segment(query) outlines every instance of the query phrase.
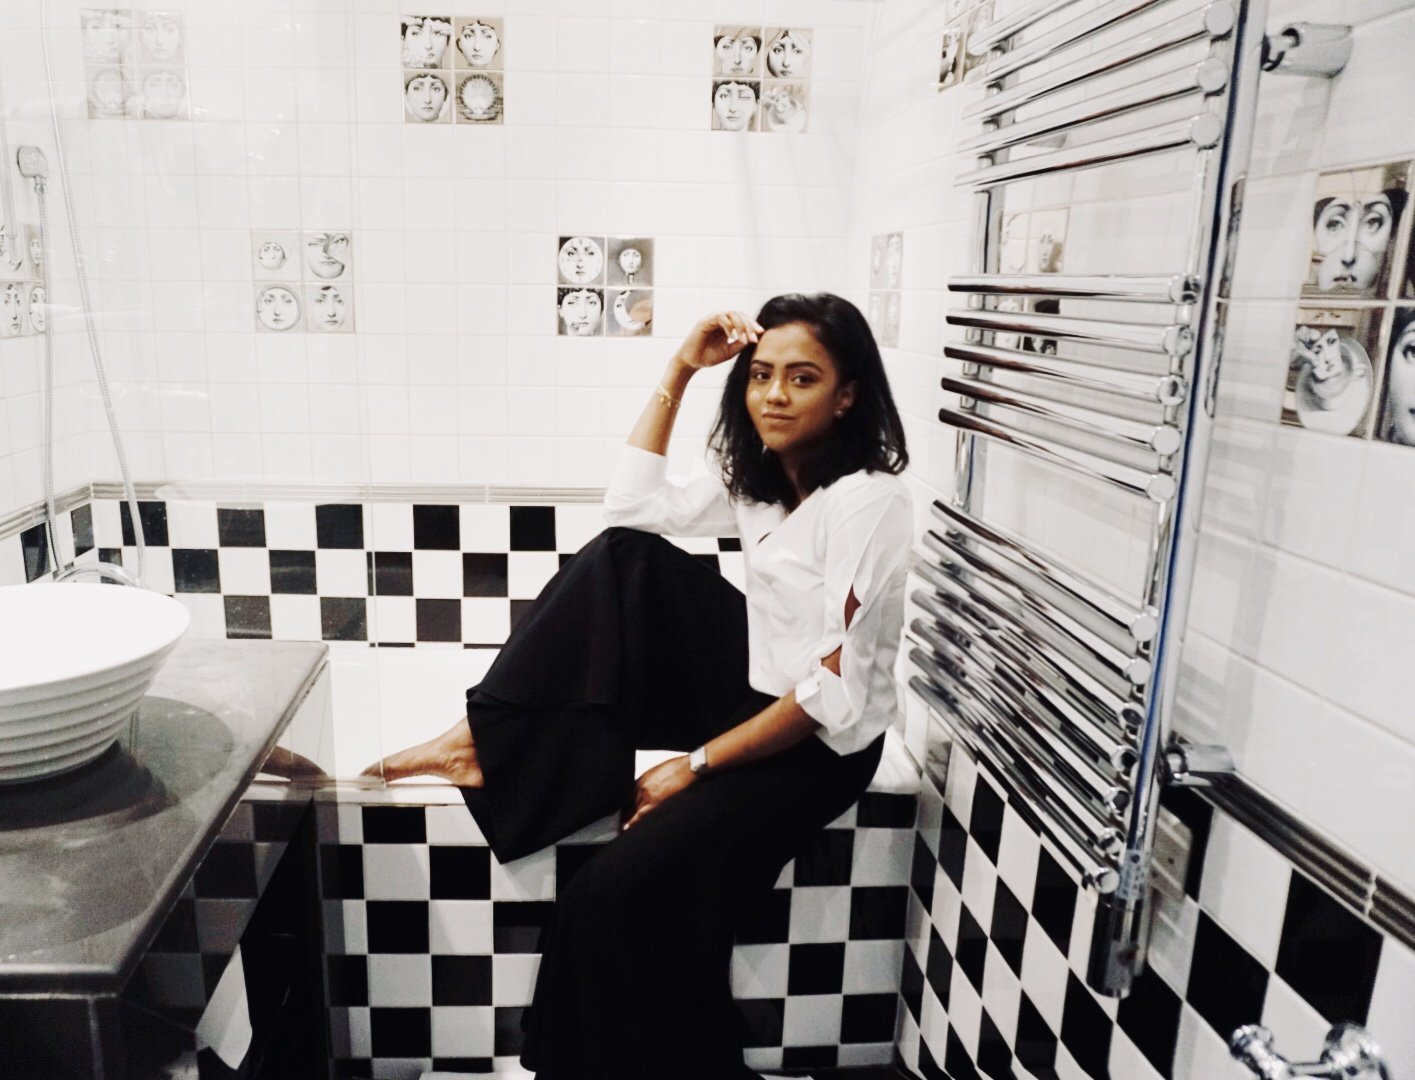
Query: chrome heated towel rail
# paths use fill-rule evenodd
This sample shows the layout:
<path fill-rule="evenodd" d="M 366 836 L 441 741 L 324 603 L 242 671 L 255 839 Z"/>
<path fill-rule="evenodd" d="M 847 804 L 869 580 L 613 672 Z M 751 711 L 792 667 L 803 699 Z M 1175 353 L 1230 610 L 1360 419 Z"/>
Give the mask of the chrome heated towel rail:
<path fill-rule="evenodd" d="M 958 433 L 956 488 L 951 504 L 937 503 L 916 569 L 910 683 L 1031 809 L 1036 825 L 1100 898 L 1087 979 L 1098 992 L 1123 996 L 1143 964 L 1149 868 L 1162 783 L 1198 783 L 1231 767 L 1221 748 L 1188 746 L 1170 733 L 1225 314 L 1227 285 L 1262 58 L 1266 0 L 1215 0 L 1203 6 L 1179 0 L 1038 0 L 973 35 L 968 50 L 989 56 L 981 76 L 988 93 L 963 115 L 980 126 L 961 146 L 976 162 L 957 181 L 976 192 L 974 271 L 948 281 L 962 303 L 945 316 L 961 338 L 943 349 L 953 368 L 940 382 L 959 402 L 938 412 Z M 1002 204 L 1009 186 L 1082 170 L 1122 167 L 1137 157 L 1187 152 L 1195 163 L 1183 258 L 1141 274 L 1001 273 Z M 1137 500 L 1151 524 L 1141 596 L 1127 598 L 1049 551 L 1044 537 L 1027 537 L 986 519 L 983 507 L 986 449 L 997 445 L 1112 489 L 1112 497 Z"/>

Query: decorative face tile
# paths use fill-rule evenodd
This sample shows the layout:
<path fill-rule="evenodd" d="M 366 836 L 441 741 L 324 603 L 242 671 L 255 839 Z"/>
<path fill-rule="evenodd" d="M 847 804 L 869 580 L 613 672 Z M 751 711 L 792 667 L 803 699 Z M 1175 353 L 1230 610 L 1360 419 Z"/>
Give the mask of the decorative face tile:
<path fill-rule="evenodd" d="M 187 118 L 187 84 L 185 71 L 181 69 L 166 68 L 148 69 L 138 68 L 135 80 L 143 117 L 147 119 L 166 120 Z"/>
<path fill-rule="evenodd" d="M 578 235 L 559 238 L 558 254 L 559 279 L 562 284 L 575 286 L 598 285 L 604 281 L 605 265 L 605 238 Z"/>
<path fill-rule="evenodd" d="M 1415 307 L 1398 307 L 1394 311 L 1392 328 L 1388 339 L 1391 343 L 1387 353 L 1383 396 L 1375 436 L 1378 440 L 1408 446 L 1415 446 Z"/>
<path fill-rule="evenodd" d="M 16 282 L 11 282 L 0 287 L 0 337 L 19 337 L 28 332 L 27 308 L 24 284 Z"/>
<path fill-rule="evenodd" d="M 277 333 L 288 332 L 301 326 L 302 306 L 298 293 L 291 287 L 277 284 L 257 288 L 255 301 L 257 328 L 262 331 Z"/>
<path fill-rule="evenodd" d="M 804 131 L 806 127 L 808 108 L 808 89 L 804 83 L 779 82 L 767 81 L 763 86 L 758 124 L 758 130 L 765 132 L 796 133 Z"/>
<path fill-rule="evenodd" d="M 713 72 L 715 76 L 739 78 L 759 78 L 761 74 L 763 36 L 761 27 L 753 26 L 721 25 L 715 27 L 713 39 Z"/>
<path fill-rule="evenodd" d="M 940 56 L 939 79 L 938 86 L 940 90 L 957 84 L 962 78 L 965 39 L 962 28 L 958 26 L 950 26 L 944 30 Z"/>
<path fill-rule="evenodd" d="M 503 122 L 504 83 L 502 73 L 494 71 L 458 74 L 456 86 L 455 119 L 456 123 L 489 124 L 499 124 Z"/>
<path fill-rule="evenodd" d="M 1319 176 L 1313 213 L 1313 229 L 1308 273 L 1302 291 L 1305 296 L 1388 297 L 1399 228 L 1408 200 L 1409 162 L 1400 162 L 1324 173 Z"/>
<path fill-rule="evenodd" d="M 611 315 L 606 324 L 607 336 L 649 336 L 652 331 L 653 307 L 652 291 L 643 289 L 612 289 L 607 291 Z"/>
<path fill-rule="evenodd" d="M 455 43 L 454 64 L 459 69 L 484 70 L 504 68 L 503 48 L 504 36 L 504 21 L 500 18 L 482 17 L 460 18 L 454 19 Z"/>
<path fill-rule="evenodd" d="M 649 238 L 627 237 L 610 237 L 608 241 L 608 284 L 644 287 L 653 285 L 653 240 Z"/>
<path fill-rule="evenodd" d="M 742 79 L 715 80 L 712 84 L 712 130 L 737 132 L 756 130 L 756 120 L 760 98 L 761 81 Z"/>
<path fill-rule="evenodd" d="M 1379 342 L 1384 310 L 1375 308 L 1299 308 L 1283 402 L 1282 423 L 1315 431 L 1363 438 L 1368 434 L 1378 378 L 1378 366 L 1382 353 Z"/>
<path fill-rule="evenodd" d="M 136 13 L 136 56 L 139 64 L 173 65 L 185 62 L 185 36 L 182 14 L 175 12 L 148 11 Z"/>
<path fill-rule="evenodd" d="M 783 27 L 779 28 L 768 27 L 765 31 L 765 75 L 770 78 L 785 79 L 804 79 L 810 75 L 812 48 L 812 31 L 808 29 Z"/>
<path fill-rule="evenodd" d="M 303 237 L 306 277 L 329 281 L 347 280 L 350 274 L 352 240 L 349 231 L 306 231 Z"/>
<path fill-rule="evenodd" d="M 300 265 L 298 257 L 299 243 L 298 233 L 290 231 L 253 230 L 251 236 L 253 275 L 256 280 L 298 280 L 300 276 Z"/>
<path fill-rule="evenodd" d="M 81 9 L 80 14 L 81 39 L 85 61 L 89 63 L 117 63 L 127 58 L 132 40 L 132 16 L 129 11 L 110 9 Z"/>
<path fill-rule="evenodd" d="M 604 290 L 597 288 L 562 288 L 558 289 L 557 304 L 559 323 L 559 334 L 563 336 L 587 337 L 601 334 L 604 320 Z"/>
<path fill-rule="evenodd" d="M 139 111 L 135 88 L 130 84 L 122 68 L 115 64 L 87 65 L 85 74 L 87 95 L 88 115 L 90 119 L 121 118 Z"/>
<path fill-rule="evenodd" d="M 439 123 L 451 123 L 451 76 L 448 72 L 417 70 L 404 70 L 403 79 L 405 121 L 418 124 Z"/>
<path fill-rule="evenodd" d="M 401 49 L 402 67 L 409 69 L 435 69 L 450 67 L 449 49 L 453 32 L 453 24 L 450 17 L 437 15 L 403 15 L 401 19 Z"/>
<path fill-rule="evenodd" d="M 308 330 L 317 333 L 350 333 L 354 328 L 352 296 L 350 286 L 343 284 L 305 284 L 305 296 Z"/>

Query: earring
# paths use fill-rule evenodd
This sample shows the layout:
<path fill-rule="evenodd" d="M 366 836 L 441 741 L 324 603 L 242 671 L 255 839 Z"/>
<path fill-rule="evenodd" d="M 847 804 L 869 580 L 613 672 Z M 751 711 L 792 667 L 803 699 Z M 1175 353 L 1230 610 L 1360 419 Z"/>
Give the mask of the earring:
<path fill-rule="evenodd" d="M 843 418 L 846 410 L 841 409 L 836 411 L 834 415 L 838 419 Z"/>

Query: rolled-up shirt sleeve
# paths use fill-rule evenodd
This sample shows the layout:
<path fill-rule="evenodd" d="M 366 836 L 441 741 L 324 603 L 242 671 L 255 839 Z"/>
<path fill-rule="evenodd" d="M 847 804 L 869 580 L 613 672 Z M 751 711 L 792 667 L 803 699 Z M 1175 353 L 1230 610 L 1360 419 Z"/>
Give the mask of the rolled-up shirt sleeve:
<path fill-rule="evenodd" d="M 667 457 L 630 445 L 624 445 L 604 497 L 604 517 L 607 525 L 634 528 L 662 535 L 681 536 L 735 536 L 739 534 L 735 513 L 725 483 L 700 461 L 694 475 L 683 481 L 667 476 Z"/>
<path fill-rule="evenodd" d="M 810 673 L 795 686 L 795 702 L 831 736 L 838 735 L 858 722 L 872 691 L 889 687 L 903 626 L 903 597 L 913 517 L 906 488 L 890 485 L 870 489 L 859 498 L 847 499 L 840 515 L 831 517 L 826 545 L 824 633 L 815 650 Z M 840 647 L 839 676 L 820 661 Z M 845 607 L 852 588 L 859 605 L 846 627 Z"/>

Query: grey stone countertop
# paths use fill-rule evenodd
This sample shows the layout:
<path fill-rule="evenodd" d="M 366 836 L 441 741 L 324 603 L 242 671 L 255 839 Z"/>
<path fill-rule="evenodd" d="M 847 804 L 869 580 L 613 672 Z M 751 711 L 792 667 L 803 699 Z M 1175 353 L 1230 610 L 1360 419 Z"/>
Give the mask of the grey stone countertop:
<path fill-rule="evenodd" d="M 136 725 L 98 760 L 71 773 L 24 784 L 0 786 L 0 995 L 25 994 L 103 995 L 119 992 L 197 865 L 325 666 L 328 646 L 307 642 L 186 640 L 168 657 L 141 704 Z"/>

